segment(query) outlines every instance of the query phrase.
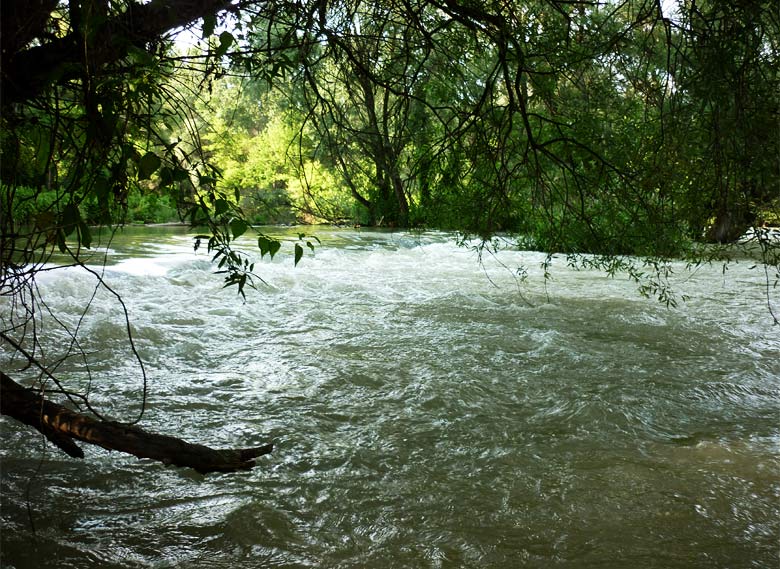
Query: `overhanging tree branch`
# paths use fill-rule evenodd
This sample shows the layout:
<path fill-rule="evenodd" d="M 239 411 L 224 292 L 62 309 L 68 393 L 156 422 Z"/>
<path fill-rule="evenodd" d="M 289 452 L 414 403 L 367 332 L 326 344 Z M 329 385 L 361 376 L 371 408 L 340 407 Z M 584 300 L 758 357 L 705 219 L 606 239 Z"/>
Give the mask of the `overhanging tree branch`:
<path fill-rule="evenodd" d="M 179 438 L 152 433 L 133 425 L 108 421 L 100 421 L 47 400 L 34 390 L 23 387 L 4 373 L 0 371 L 0 412 L 38 430 L 51 442 L 70 456 L 76 458 L 83 458 L 83 451 L 74 441 L 79 441 L 130 454 L 140 458 L 147 458 L 169 465 L 191 468 L 201 473 L 220 472 L 232 472 L 252 469 L 256 464 L 254 459 L 273 451 L 273 444 L 253 448 L 239 449 L 216 449 L 202 445 L 190 443 Z"/>
<path fill-rule="evenodd" d="M 30 40 L 43 36 L 53 8 L 52 3 L 40 0 L 28 4 L 27 0 L 4 0 L 2 14 L 2 56 L 0 60 L 2 71 L 2 106 L 33 99 L 54 83 L 78 77 L 83 60 L 82 52 L 85 48 L 82 30 L 71 30 L 68 34 L 29 47 Z M 87 44 L 91 46 L 90 64 L 98 66 L 119 60 L 126 56 L 128 48 L 132 46 L 143 49 L 146 44 L 157 40 L 168 31 L 184 26 L 202 17 L 237 8 L 230 0 L 154 0 L 145 4 L 130 2 L 126 11 L 111 16 L 89 35 Z M 24 33 L 17 33 L 14 28 L 20 20 L 13 15 L 23 12 L 20 4 L 25 4 L 27 26 Z"/>

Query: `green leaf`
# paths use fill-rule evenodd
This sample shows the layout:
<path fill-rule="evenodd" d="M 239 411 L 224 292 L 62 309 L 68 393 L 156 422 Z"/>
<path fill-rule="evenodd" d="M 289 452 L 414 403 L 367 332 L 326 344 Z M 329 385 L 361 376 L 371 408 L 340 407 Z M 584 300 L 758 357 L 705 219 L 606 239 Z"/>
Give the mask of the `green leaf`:
<path fill-rule="evenodd" d="M 215 215 L 220 215 L 228 211 L 229 207 L 228 201 L 222 198 L 218 198 L 220 199 L 215 200 L 214 205 L 215 211 Z"/>
<path fill-rule="evenodd" d="M 173 181 L 173 171 L 168 166 L 161 168 L 160 173 L 160 185 L 164 187 L 170 185 Z"/>
<path fill-rule="evenodd" d="M 159 157 L 153 153 L 149 152 L 140 159 L 138 163 L 138 179 L 141 180 L 149 179 L 154 172 L 160 167 L 161 161 Z"/>
<path fill-rule="evenodd" d="M 184 168 L 180 167 L 173 169 L 173 180 L 178 182 L 187 181 L 190 179 L 189 172 Z"/>
<path fill-rule="evenodd" d="M 199 175 L 198 178 L 199 184 L 202 186 L 206 186 L 215 184 L 217 180 L 214 176 L 204 175 Z"/>
<path fill-rule="evenodd" d="M 130 58 L 134 63 L 144 66 L 151 66 L 155 63 L 155 58 L 147 51 L 131 45 L 128 48 L 128 54 Z"/>
<path fill-rule="evenodd" d="M 86 248 L 90 248 L 92 239 L 90 229 L 88 225 L 80 218 L 78 225 L 78 230 L 80 242 L 81 245 Z"/>
<path fill-rule="evenodd" d="M 242 235 L 247 231 L 248 227 L 247 222 L 242 219 L 234 218 L 230 223 L 230 229 L 234 239 L 236 239 Z"/>
<path fill-rule="evenodd" d="M 203 17 L 202 37 L 205 39 L 212 35 L 214 31 L 216 24 L 216 16 L 213 14 L 208 14 Z"/>
<path fill-rule="evenodd" d="M 294 264 L 296 267 L 298 263 L 301 259 L 303 255 L 303 248 L 299 245 L 301 244 L 296 243 L 295 246 L 294 260 Z"/>
<path fill-rule="evenodd" d="M 260 235 L 258 238 L 258 247 L 261 253 L 261 258 L 270 251 L 270 246 L 269 248 L 270 240 L 264 235 Z"/>
<path fill-rule="evenodd" d="M 232 45 L 235 40 L 232 34 L 228 31 L 224 31 L 219 35 L 220 43 L 214 55 L 219 58 L 225 55 L 230 46 Z"/>
<path fill-rule="evenodd" d="M 67 253 L 66 236 L 63 230 L 59 229 L 56 234 L 57 242 L 58 247 L 61 253 Z"/>
<path fill-rule="evenodd" d="M 66 205 L 62 212 L 61 223 L 63 237 L 69 236 L 76 228 L 81 221 L 80 213 L 78 208 L 75 204 L 71 203 Z"/>
<path fill-rule="evenodd" d="M 267 253 L 269 254 L 272 259 L 282 246 L 280 242 L 265 235 L 260 235 L 258 238 L 258 247 L 261 252 L 261 258 Z"/>
<path fill-rule="evenodd" d="M 93 190 L 97 200 L 98 209 L 97 214 L 99 223 L 108 224 L 111 222 L 110 206 L 110 186 L 109 181 L 105 176 L 100 176 L 95 179 Z"/>

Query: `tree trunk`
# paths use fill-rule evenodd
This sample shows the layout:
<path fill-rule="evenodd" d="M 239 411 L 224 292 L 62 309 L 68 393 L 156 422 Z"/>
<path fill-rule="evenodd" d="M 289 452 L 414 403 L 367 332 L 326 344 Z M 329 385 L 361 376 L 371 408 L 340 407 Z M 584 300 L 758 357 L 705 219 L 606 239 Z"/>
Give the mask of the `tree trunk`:
<path fill-rule="evenodd" d="M 726 206 L 722 206 L 719 210 L 712 225 L 708 229 L 705 235 L 705 241 L 709 243 L 735 243 L 741 238 L 750 227 L 755 216 L 751 216 L 745 209 L 734 206 L 730 209 Z"/>
<path fill-rule="evenodd" d="M 139 458 L 148 458 L 169 465 L 192 468 L 200 473 L 219 472 L 229 472 L 252 469 L 255 465 L 255 458 L 270 453 L 273 448 L 272 444 L 246 449 L 215 449 L 202 445 L 189 443 L 179 438 L 148 432 L 136 426 L 122 423 L 96 420 L 82 413 L 78 413 L 45 399 L 36 391 L 24 387 L 0 371 L 0 412 L 36 429 L 46 436 L 49 441 L 72 457 L 83 458 L 83 452 L 75 440 L 134 455 Z"/>

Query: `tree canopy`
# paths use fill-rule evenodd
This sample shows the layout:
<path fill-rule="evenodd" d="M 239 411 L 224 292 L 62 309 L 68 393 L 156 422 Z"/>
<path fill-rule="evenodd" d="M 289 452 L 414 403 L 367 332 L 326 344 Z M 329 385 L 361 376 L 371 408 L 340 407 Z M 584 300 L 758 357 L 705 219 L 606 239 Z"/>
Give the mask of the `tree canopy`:
<path fill-rule="evenodd" d="M 39 368 L 41 378 L 57 379 L 36 357 L 37 272 L 57 253 L 78 265 L 93 242 L 93 227 L 174 216 L 202 229 L 194 243 L 205 242 L 227 283 L 243 293 L 254 277 L 253 260 L 230 247 L 233 240 L 254 230 L 253 223 L 311 221 L 449 229 L 485 236 L 501 231 L 516 236 L 521 246 L 568 254 L 579 262 L 638 275 L 630 256 L 640 256 L 659 268 L 672 257 L 701 261 L 728 250 L 700 247 L 701 242 L 729 244 L 751 234 L 769 281 L 780 276 L 778 246 L 765 227 L 780 222 L 780 17 L 770 1 L 546 0 L 476 2 L 469 0 L 306 0 L 275 2 L 251 0 L 6 0 L 2 3 L 0 175 L 0 296 L 9 302 L 0 333 L 5 345 Z M 203 40 L 186 52 L 174 39 L 186 27 Z M 261 253 L 276 254 L 282 244 L 260 231 L 256 237 Z M 293 244 L 296 264 L 310 240 Z M 656 280 L 646 290 L 665 294 Z"/>

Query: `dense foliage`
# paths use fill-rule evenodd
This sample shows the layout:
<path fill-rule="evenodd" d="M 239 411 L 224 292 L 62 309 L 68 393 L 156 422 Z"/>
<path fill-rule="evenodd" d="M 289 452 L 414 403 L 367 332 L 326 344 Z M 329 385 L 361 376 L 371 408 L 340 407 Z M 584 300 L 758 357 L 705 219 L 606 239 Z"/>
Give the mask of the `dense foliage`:
<path fill-rule="evenodd" d="M 520 232 L 541 248 L 554 251 L 678 255 L 689 240 L 734 241 L 750 227 L 775 221 L 778 195 L 778 18 L 770 2 L 558 2 L 546 0 L 514 3 L 424 2 L 347 2 L 243 3 L 221 12 L 224 3 L 197 2 L 177 21 L 163 21 L 137 37 L 125 27 L 141 8 L 130 2 L 44 2 L 22 27 L 22 3 L 4 3 L 4 32 L 16 24 L 20 30 L 4 40 L 2 173 L 7 237 L 35 224 L 62 247 L 73 230 L 89 246 L 89 224 L 171 219 L 175 208 L 192 220 L 207 221 L 220 197 L 245 205 L 250 221 L 269 222 L 305 219 L 445 227 L 488 233 L 499 230 Z M 43 48 L 82 37 L 85 51 L 33 75 L 21 67 L 46 56 Z M 177 55 L 168 30 L 200 17 L 206 50 Z M 162 17 L 150 11 L 143 21 Z"/>
<path fill-rule="evenodd" d="M 642 256 L 657 276 L 643 287 L 667 300 L 662 281 L 668 258 L 705 259 L 716 250 L 697 247 L 695 242 L 732 243 L 751 230 L 770 284 L 778 271 L 778 247 L 763 227 L 780 219 L 780 20 L 774 2 L 754 0 L 732 3 L 703 0 L 504 1 L 438 0 L 303 0 L 284 2 L 205 0 L 35 0 L 9 0 L 2 3 L 2 125 L 0 132 L 0 295 L 26 300 L 36 273 L 57 251 L 79 264 L 83 249 L 93 245 L 93 226 L 180 219 L 204 228 L 195 242 L 206 242 L 229 286 L 252 284 L 253 260 L 230 247 L 233 240 L 254 230 L 251 224 L 323 221 L 402 227 L 437 227 L 486 236 L 502 231 L 517 236 L 521 246 L 573 255 L 572 260 L 643 278 L 631 256 Z M 10 343 L 36 310 L 24 300 L 21 320 L 3 321 L 3 338 Z M 280 242 L 260 232 L 256 237 L 262 253 L 276 254 Z M 202 40 L 188 48 L 173 41 L 183 26 Z M 295 263 L 311 241 L 294 243 Z"/>

